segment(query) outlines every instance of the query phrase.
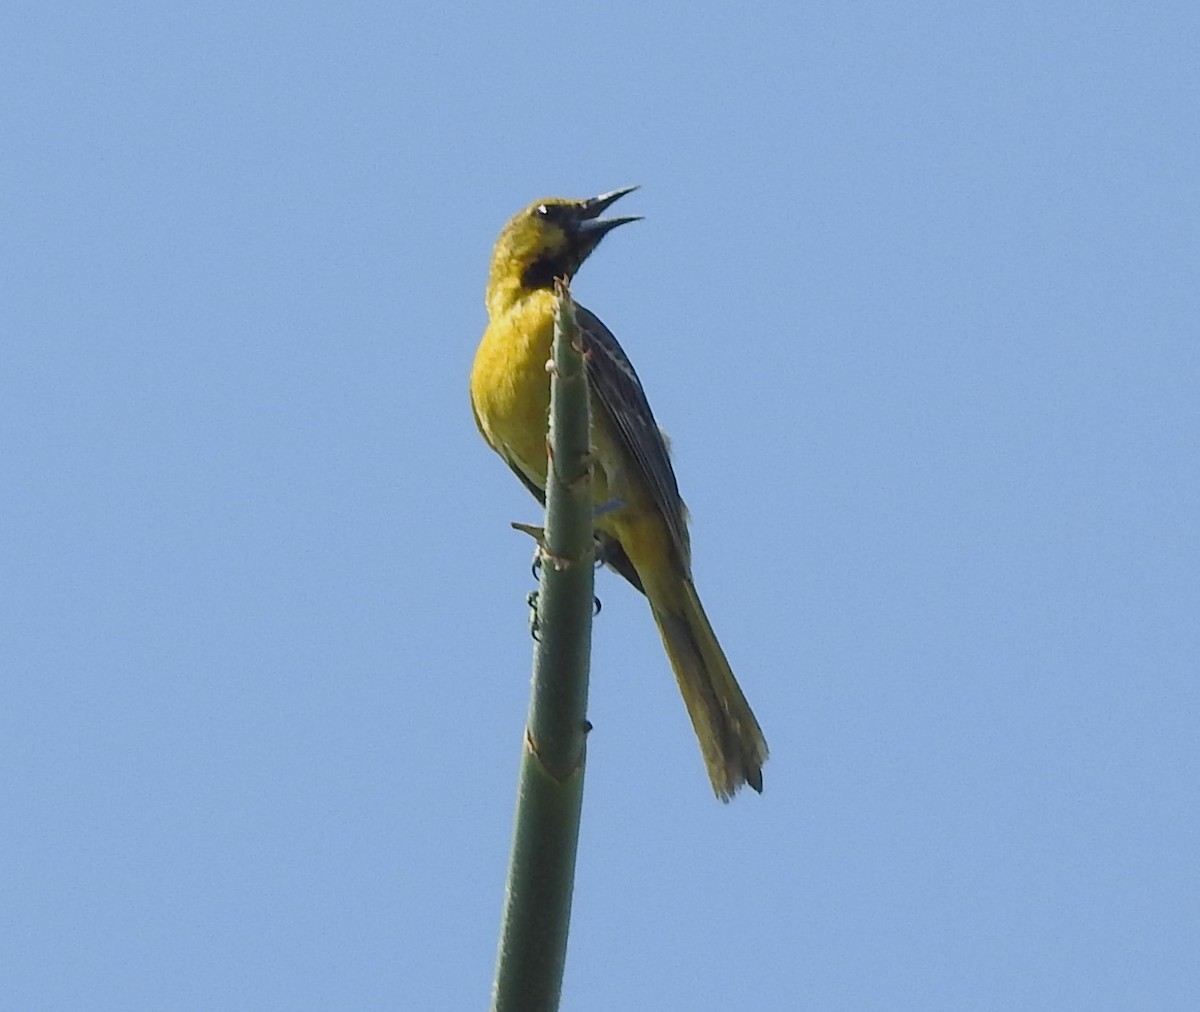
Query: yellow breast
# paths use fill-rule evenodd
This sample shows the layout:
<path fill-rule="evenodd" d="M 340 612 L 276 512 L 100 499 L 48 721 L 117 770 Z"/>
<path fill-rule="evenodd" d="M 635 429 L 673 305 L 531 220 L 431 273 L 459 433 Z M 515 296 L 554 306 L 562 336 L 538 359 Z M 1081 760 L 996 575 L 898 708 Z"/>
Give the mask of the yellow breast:
<path fill-rule="evenodd" d="M 470 381 L 472 403 L 481 432 L 489 444 L 508 460 L 520 467 L 535 484 L 544 488 L 547 468 L 546 439 L 548 424 L 550 378 L 545 365 L 550 358 L 553 335 L 554 295 L 547 289 L 528 293 L 501 315 L 491 320 L 476 353 Z"/>

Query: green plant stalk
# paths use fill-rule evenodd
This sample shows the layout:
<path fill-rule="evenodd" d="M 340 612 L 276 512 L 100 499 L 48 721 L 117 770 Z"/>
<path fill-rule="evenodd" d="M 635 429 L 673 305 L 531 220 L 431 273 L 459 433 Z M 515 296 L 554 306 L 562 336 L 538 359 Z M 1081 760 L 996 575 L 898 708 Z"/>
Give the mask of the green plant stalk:
<path fill-rule="evenodd" d="M 570 295 L 565 283 L 560 282 L 552 361 L 546 513 L 535 620 L 537 632 L 530 708 L 522 755 L 517 806 L 492 1006 L 496 1012 L 552 1012 L 558 1008 L 567 944 L 582 799 L 587 729 L 586 712 L 593 598 L 594 552 L 590 457 L 590 422 L 586 368 Z"/>

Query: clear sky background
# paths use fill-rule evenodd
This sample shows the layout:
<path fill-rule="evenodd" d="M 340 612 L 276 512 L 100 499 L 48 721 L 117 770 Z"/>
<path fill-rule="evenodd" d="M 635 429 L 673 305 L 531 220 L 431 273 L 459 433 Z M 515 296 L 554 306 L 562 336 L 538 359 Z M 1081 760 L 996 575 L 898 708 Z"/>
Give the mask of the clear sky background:
<path fill-rule="evenodd" d="M 643 185 L 620 209 L 647 219 L 610 235 L 574 287 L 624 343 L 668 432 L 692 515 L 697 586 L 772 745 L 764 795 L 715 802 L 645 602 L 613 575 L 598 577 L 588 779 L 564 1009 L 1185 1009 L 1200 1006 L 1200 10 L 1195 3 L 609 5 L 221 4 L 5 4 L 0 24 L 0 1007 L 7 1009 L 474 1009 L 488 1002 L 529 680 L 529 541 L 507 527 L 539 511 L 474 430 L 466 392 L 491 244 L 506 218 L 535 197 Z"/>

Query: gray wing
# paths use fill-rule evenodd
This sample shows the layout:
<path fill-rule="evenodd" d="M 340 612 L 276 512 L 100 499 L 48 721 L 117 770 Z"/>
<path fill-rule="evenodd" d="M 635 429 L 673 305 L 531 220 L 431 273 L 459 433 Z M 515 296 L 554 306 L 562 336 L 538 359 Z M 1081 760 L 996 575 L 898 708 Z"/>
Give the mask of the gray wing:
<path fill-rule="evenodd" d="M 637 374 L 616 338 L 596 316 L 582 306 L 577 306 L 577 322 L 583 334 L 590 387 L 594 400 L 608 416 L 614 433 L 641 480 L 651 493 L 654 502 L 666 523 L 684 573 L 690 574 L 690 549 L 686 509 L 680 495 L 665 440 L 657 424 Z"/>

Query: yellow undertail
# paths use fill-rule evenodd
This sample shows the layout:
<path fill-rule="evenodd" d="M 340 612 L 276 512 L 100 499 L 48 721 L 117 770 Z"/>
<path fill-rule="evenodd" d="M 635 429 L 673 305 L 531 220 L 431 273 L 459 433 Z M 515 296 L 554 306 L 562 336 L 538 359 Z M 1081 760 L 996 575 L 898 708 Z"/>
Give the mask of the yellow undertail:
<path fill-rule="evenodd" d="M 762 767 L 769 753 L 763 734 L 708 621 L 691 579 L 672 580 L 671 588 L 647 587 L 647 595 L 667 653 L 692 722 L 715 794 L 728 802 L 743 783 L 762 793 Z"/>

